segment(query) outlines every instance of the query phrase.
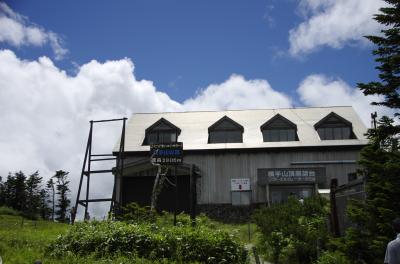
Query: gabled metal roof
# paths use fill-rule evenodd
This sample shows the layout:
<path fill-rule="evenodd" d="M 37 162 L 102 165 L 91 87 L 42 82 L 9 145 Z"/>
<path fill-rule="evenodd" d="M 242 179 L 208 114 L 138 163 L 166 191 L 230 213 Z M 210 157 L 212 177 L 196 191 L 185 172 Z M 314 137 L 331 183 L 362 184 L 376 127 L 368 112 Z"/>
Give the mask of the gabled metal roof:
<path fill-rule="evenodd" d="M 220 125 L 224 122 L 229 122 L 231 126 L 233 126 L 234 127 L 229 129 L 237 129 L 243 132 L 244 130 L 243 126 L 233 120 L 227 116 L 226 115 L 224 116 L 218 120 L 208 128 L 209 133 L 210 131 L 218 129 Z"/>
<path fill-rule="evenodd" d="M 177 131 L 178 136 L 179 135 L 181 131 L 181 129 L 173 124 L 164 118 L 162 116 L 160 119 L 150 126 L 151 127 L 146 128 L 146 132 L 152 130 L 161 124 L 163 124 L 167 126 L 168 128 L 169 129 Z"/>
<path fill-rule="evenodd" d="M 285 127 L 289 127 L 297 129 L 297 128 L 296 124 L 284 117 L 278 113 L 273 117 L 267 121 L 263 124 L 261 125 L 260 129 L 263 130 L 267 128 L 272 124 L 277 121 L 282 121 L 285 125 Z"/>
<path fill-rule="evenodd" d="M 300 147 L 348 146 L 355 146 L 364 145 L 368 142 L 364 135 L 367 130 L 361 120 L 352 107 L 348 106 L 340 106 L 336 107 L 287 108 L 283 109 L 232 110 L 222 111 L 171 112 L 159 113 L 141 113 L 133 114 L 128 121 L 126 130 L 125 147 L 125 152 L 136 152 L 149 151 L 149 146 L 142 146 L 146 129 L 162 118 L 167 120 L 182 131 L 177 140 L 183 143 L 184 150 L 245 149 Z M 332 112 L 351 123 L 354 134 L 358 139 L 338 140 L 320 140 L 314 126 L 321 120 L 327 116 Z M 263 142 L 263 137 L 259 127 L 278 114 L 281 115 L 297 126 L 297 134 L 300 141 L 280 142 Z M 208 144 L 208 128 L 225 115 L 243 127 L 243 143 L 220 143 Z"/>
<path fill-rule="evenodd" d="M 315 124 L 314 126 L 316 129 L 322 126 L 326 123 L 329 122 L 330 119 L 335 119 L 342 123 L 347 125 L 351 127 L 352 127 L 352 123 L 341 116 L 335 113 L 336 112 L 331 112 L 326 116 Z"/>

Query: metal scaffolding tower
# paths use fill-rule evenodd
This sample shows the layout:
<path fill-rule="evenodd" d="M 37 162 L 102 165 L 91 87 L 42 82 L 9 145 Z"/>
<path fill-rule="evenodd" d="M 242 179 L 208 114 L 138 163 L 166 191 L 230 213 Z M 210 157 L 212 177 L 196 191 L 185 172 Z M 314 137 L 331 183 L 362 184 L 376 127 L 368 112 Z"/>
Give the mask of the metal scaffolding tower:
<path fill-rule="evenodd" d="M 124 157 L 125 135 L 125 127 L 127 118 L 126 117 L 118 119 L 114 119 L 90 121 L 90 127 L 86 150 L 82 168 L 79 186 L 77 194 L 76 202 L 71 215 L 72 219 L 72 224 L 74 224 L 79 204 L 80 205 L 86 208 L 85 209 L 84 219 L 86 219 L 88 212 L 88 206 L 90 202 L 111 202 L 110 206 L 109 213 L 114 213 L 117 205 L 116 196 L 116 180 L 117 176 L 122 177 L 123 173 L 124 165 Z M 122 131 L 120 141 L 119 151 L 117 155 L 112 154 L 92 154 L 93 123 L 115 122 L 116 121 L 122 121 Z M 112 196 L 111 198 L 95 199 L 89 199 L 89 194 L 90 178 L 92 174 L 101 174 L 103 173 L 112 173 L 114 176 L 114 180 Z M 116 167 L 106 170 L 91 170 L 91 163 L 94 162 L 108 161 L 111 160 L 116 160 Z M 81 190 L 84 176 L 86 176 L 86 195 L 85 199 L 80 199 Z"/>

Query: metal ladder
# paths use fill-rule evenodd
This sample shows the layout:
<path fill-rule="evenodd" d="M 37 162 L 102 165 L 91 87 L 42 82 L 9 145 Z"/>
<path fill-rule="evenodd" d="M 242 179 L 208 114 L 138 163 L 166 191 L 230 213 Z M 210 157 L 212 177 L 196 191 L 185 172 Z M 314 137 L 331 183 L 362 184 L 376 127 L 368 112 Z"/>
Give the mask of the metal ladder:
<path fill-rule="evenodd" d="M 75 206 L 72 211 L 71 216 L 71 223 L 74 224 L 78 209 L 79 204 L 85 208 L 85 212 L 84 217 L 85 221 L 88 213 L 88 206 L 90 202 L 111 202 L 110 205 L 109 214 L 114 213 L 117 205 L 116 196 L 116 179 L 118 174 L 121 178 L 123 174 L 124 164 L 124 157 L 125 135 L 126 117 L 118 119 L 96 120 L 97 121 L 91 120 L 90 123 L 90 127 L 88 139 L 81 174 L 77 196 Z M 113 122 L 117 121 L 122 121 L 122 129 L 118 154 L 115 157 L 114 154 L 92 154 L 93 123 Z M 111 198 L 95 199 L 89 199 L 90 179 L 92 174 L 102 174 L 105 173 L 114 173 L 114 180 L 112 196 Z M 91 170 L 91 163 L 94 162 L 108 161 L 111 160 L 116 160 L 116 167 L 111 169 L 105 170 Z M 80 200 L 80 197 L 82 186 L 84 176 L 86 176 L 86 195 L 85 199 Z"/>

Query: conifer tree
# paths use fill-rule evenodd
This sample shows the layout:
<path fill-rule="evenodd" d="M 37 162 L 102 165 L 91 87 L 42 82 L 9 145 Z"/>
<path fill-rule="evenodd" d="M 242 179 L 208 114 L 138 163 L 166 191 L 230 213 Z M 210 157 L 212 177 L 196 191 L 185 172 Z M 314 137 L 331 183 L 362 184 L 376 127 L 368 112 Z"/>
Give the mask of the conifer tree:
<path fill-rule="evenodd" d="M 13 208 L 12 202 L 13 200 L 15 180 L 15 179 L 10 172 L 7 177 L 7 179 L 4 183 L 4 195 L 5 205 L 8 207 Z"/>
<path fill-rule="evenodd" d="M 362 150 L 360 163 L 361 167 L 360 174 L 366 178 L 366 201 L 353 201 L 348 210 L 348 216 L 354 225 L 346 231 L 342 250 L 356 263 L 382 263 L 387 243 L 395 237 L 391 225 L 393 219 L 400 216 L 400 159 L 399 140 L 400 126 L 395 124 L 391 118 L 383 117 L 379 120 L 377 129 L 370 129 L 367 134 L 370 143 Z M 375 61 L 379 64 L 376 68 L 379 72 L 379 81 L 358 84 L 359 88 L 367 95 L 381 95 L 382 100 L 372 103 L 376 105 L 381 105 L 394 109 L 396 117 L 400 117 L 399 111 L 400 107 L 400 0 L 384 0 L 390 5 L 380 9 L 381 13 L 375 15 L 374 19 L 385 27 L 381 36 L 366 36 L 369 40 L 375 44 L 377 48 L 372 52 L 376 57 Z"/>
<path fill-rule="evenodd" d="M 60 170 L 55 172 L 57 173 L 52 177 L 55 178 L 57 183 L 56 186 L 57 193 L 58 199 L 56 215 L 57 215 L 57 220 L 61 222 L 66 222 L 67 220 L 67 211 L 70 204 L 70 200 L 68 198 L 68 194 L 70 191 L 69 186 L 69 182 L 67 176 L 70 173 Z"/>
<path fill-rule="evenodd" d="M 365 36 L 378 47 L 372 52 L 377 58 L 374 60 L 380 65 L 375 68 L 380 71 L 379 72 L 380 81 L 376 81 L 367 83 L 359 83 L 358 87 L 363 91 L 365 95 L 383 95 L 383 100 L 372 103 L 376 105 L 382 105 L 396 110 L 395 116 L 400 116 L 398 109 L 400 109 L 400 28 L 400 0 L 384 0 L 390 5 L 380 9 L 381 13 L 375 15 L 374 19 L 381 24 L 387 26 L 382 32 L 383 36 Z M 399 131 L 399 126 L 394 127 Z"/>
<path fill-rule="evenodd" d="M 52 178 L 51 178 L 47 181 L 46 186 L 47 190 L 46 190 L 49 195 L 47 197 L 47 202 L 51 204 L 52 206 L 50 210 L 51 217 L 54 222 L 55 218 L 55 193 L 54 182 Z M 51 196 L 50 194 L 51 192 Z"/>
<path fill-rule="evenodd" d="M 40 214 L 40 205 L 41 201 L 40 192 L 40 185 L 42 181 L 42 177 L 39 176 L 39 172 L 37 170 L 36 172 L 30 175 L 26 181 L 26 214 L 28 217 L 36 219 Z"/>
<path fill-rule="evenodd" d="M 371 129 L 368 133 L 370 144 L 362 150 L 360 163 L 361 167 L 360 174 L 366 177 L 366 201 L 353 201 L 352 205 L 348 208 L 348 215 L 354 226 L 348 229 L 344 239 L 345 243 L 344 248 L 345 253 L 357 263 L 382 263 L 387 243 L 395 237 L 391 225 L 393 219 L 400 216 L 400 158 L 399 139 L 397 135 L 396 129 L 393 125 L 393 120 L 387 117 L 383 117 L 378 123 L 377 129 Z"/>
<path fill-rule="evenodd" d="M 0 175 L 0 206 L 4 206 L 5 204 L 5 184 L 2 180 L 2 178 Z"/>
<path fill-rule="evenodd" d="M 9 174 L 7 178 L 6 191 L 8 203 L 7 205 L 12 208 L 16 210 L 21 212 L 25 212 L 27 207 L 26 204 L 26 178 L 25 174 L 21 171 L 14 173 L 14 175 Z"/>
<path fill-rule="evenodd" d="M 41 189 L 39 193 L 40 202 L 39 203 L 39 211 L 41 218 L 46 220 L 50 218 L 52 211 L 48 204 L 49 194 L 47 190 L 45 189 Z"/>

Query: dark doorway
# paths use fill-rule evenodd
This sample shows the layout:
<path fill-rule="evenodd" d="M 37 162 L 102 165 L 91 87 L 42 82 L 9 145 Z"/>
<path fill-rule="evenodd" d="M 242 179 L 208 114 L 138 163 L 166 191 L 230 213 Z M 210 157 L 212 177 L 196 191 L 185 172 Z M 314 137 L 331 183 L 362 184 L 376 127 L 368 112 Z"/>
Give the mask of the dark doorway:
<path fill-rule="evenodd" d="M 142 206 L 150 206 L 151 196 L 155 176 L 135 176 L 133 177 L 122 177 L 122 204 L 125 205 L 132 202 L 135 202 Z M 178 208 L 177 212 L 190 212 L 190 175 L 178 175 Z M 169 212 L 173 212 L 175 207 L 175 187 L 165 181 L 162 191 L 159 196 L 158 199 L 157 209 L 161 211 L 164 210 Z M 169 175 L 168 178 L 170 182 L 174 183 L 175 179 L 175 175 Z"/>
<path fill-rule="evenodd" d="M 304 199 L 310 197 L 314 194 L 314 189 L 315 189 L 314 185 L 270 185 L 270 200 L 273 204 L 278 203 L 282 203 L 287 201 L 289 196 L 293 196 L 297 199 Z"/>

